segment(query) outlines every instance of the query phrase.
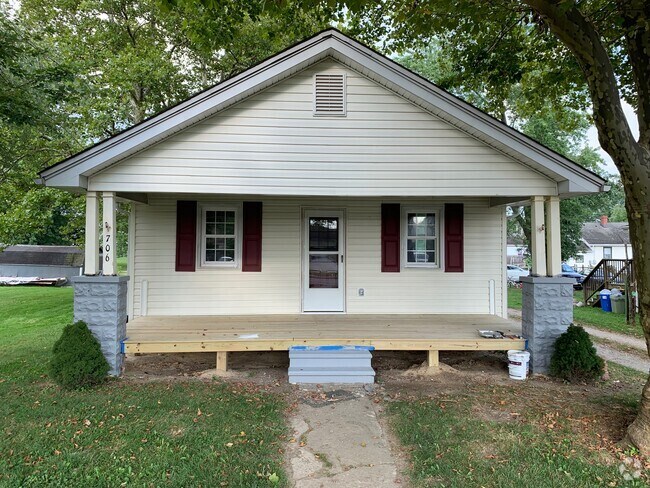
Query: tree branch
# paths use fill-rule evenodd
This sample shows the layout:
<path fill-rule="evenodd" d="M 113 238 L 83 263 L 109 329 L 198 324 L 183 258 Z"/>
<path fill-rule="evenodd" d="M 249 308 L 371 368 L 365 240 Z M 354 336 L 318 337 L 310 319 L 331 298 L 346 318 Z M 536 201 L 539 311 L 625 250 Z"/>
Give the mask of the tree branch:
<path fill-rule="evenodd" d="M 638 152 L 640 148 L 635 140 L 624 114 L 613 67 L 600 35 L 595 28 L 584 16 L 575 3 L 562 0 L 524 0 L 534 11 L 538 13 L 554 34 L 573 54 L 585 75 L 593 105 L 593 118 L 598 131 L 600 144 L 612 157 L 624 179 L 631 183 L 633 180 L 634 166 L 640 159 Z"/>
<path fill-rule="evenodd" d="M 643 0 L 620 1 L 623 20 L 626 44 L 638 98 L 637 105 L 637 115 L 640 131 L 639 144 L 650 150 L 650 30 L 647 26 L 650 19 L 650 4 Z"/>

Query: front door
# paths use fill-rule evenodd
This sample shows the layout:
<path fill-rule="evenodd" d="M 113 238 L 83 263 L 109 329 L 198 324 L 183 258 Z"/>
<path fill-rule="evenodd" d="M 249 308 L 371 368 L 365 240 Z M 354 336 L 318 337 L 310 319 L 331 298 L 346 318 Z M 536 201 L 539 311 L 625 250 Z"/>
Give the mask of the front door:
<path fill-rule="evenodd" d="M 303 312 L 343 312 L 345 291 L 344 280 L 344 251 L 345 247 L 344 232 L 344 212 L 340 210 L 305 210 L 304 217 L 303 246 Z"/>

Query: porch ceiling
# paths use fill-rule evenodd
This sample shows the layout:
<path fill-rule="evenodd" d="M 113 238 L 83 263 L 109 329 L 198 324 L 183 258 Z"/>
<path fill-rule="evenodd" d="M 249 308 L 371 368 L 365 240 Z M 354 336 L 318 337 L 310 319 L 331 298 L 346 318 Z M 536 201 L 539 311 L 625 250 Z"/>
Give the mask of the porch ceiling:
<path fill-rule="evenodd" d="M 503 339 L 483 339 L 478 334 L 477 329 L 497 330 L 510 334 L 521 334 L 521 325 L 493 315 L 451 314 L 410 314 L 406 315 L 368 314 L 296 314 L 292 315 L 211 316 L 151 316 L 139 317 L 128 323 L 125 349 L 127 353 L 211 352 L 226 351 L 258 351 L 287 350 L 294 345 L 362 345 L 373 346 L 378 350 L 495 350 L 524 349 L 525 340 Z"/>

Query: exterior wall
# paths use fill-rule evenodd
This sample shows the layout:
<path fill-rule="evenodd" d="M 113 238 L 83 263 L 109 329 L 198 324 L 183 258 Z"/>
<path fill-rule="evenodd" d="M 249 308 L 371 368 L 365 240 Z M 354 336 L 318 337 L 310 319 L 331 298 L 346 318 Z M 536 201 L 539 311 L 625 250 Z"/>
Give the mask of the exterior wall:
<path fill-rule="evenodd" d="M 175 272 L 176 196 L 150 197 L 149 205 L 135 204 L 133 237 L 134 265 L 130 273 L 133 286 L 133 316 L 141 315 L 143 280 L 147 281 L 147 315 L 273 314 L 301 312 L 301 207 L 329 207 L 346 209 L 347 242 L 346 259 L 347 313 L 489 313 L 489 280 L 495 281 L 495 314 L 504 316 L 505 232 L 505 214 L 502 208 L 489 208 L 487 199 L 469 198 L 453 200 L 465 202 L 465 273 L 445 273 L 440 269 L 402 269 L 400 273 L 381 273 L 380 224 L 381 199 L 317 199 L 261 198 L 264 203 L 262 272 L 244 273 L 238 268 L 203 269 L 198 267 L 196 272 Z M 401 200 L 403 205 L 427 205 L 443 207 L 444 199 Z M 181 199 L 194 199 L 205 204 L 238 201 L 234 199 L 209 200 L 204 196 L 182 195 Z M 358 288 L 365 288 L 365 297 L 358 296 Z"/>
<path fill-rule="evenodd" d="M 442 196 L 469 195 L 474 196 L 557 195 L 557 186 L 555 182 L 508 157 L 356 72 L 331 60 L 326 60 L 286 80 L 91 177 L 87 190 L 137 192 L 172 192 L 265 195 L 390 196 Z M 313 75 L 330 70 L 347 72 L 347 117 L 317 117 L 313 115 Z"/>
<path fill-rule="evenodd" d="M 5 264 L 0 264 L 0 276 L 7 277 L 29 277 L 52 278 L 64 277 L 69 279 L 73 277 L 78 276 L 82 273 L 83 267 L 37 265 Z"/>
<path fill-rule="evenodd" d="M 612 247 L 612 259 L 626 259 L 625 245 L 620 244 L 603 245 L 599 244 L 597 245 L 591 245 L 592 251 L 587 253 L 580 253 L 583 258 L 583 262 L 579 263 L 574 257 L 566 261 L 570 266 L 575 266 L 579 269 L 583 268 L 592 268 L 600 262 L 603 258 L 603 251 L 604 247 Z M 627 258 L 632 260 L 633 253 L 631 244 L 627 244 Z"/>

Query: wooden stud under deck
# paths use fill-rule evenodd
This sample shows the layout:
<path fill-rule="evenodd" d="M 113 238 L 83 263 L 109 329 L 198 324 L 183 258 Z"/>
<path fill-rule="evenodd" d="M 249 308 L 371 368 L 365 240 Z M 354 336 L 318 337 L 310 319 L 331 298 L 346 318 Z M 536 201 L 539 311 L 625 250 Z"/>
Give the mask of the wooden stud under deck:
<path fill-rule="evenodd" d="M 438 370 L 439 368 L 439 351 L 437 350 L 428 350 L 427 353 L 427 367 L 431 370 Z"/>
<path fill-rule="evenodd" d="M 222 351 L 218 351 L 216 354 L 216 367 L 217 371 L 227 371 L 228 352 Z"/>

